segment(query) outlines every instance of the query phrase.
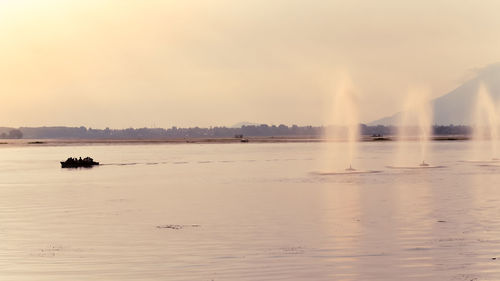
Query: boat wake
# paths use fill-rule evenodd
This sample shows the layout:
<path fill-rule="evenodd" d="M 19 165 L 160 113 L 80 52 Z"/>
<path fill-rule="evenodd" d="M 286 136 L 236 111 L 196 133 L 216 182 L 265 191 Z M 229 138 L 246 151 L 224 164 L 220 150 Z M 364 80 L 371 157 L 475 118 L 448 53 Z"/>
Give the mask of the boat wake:
<path fill-rule="evenodd" d="M 393 169 L 403 169 L 407 170 L 412 169 L 433 169 L 444 168 L 447 166 L 438 166 L 430 165 L 426 164 L 428 165 L 409 166 L 386 166 L 386 168 Z"/>
<path fill-rule="evenodd" d="M 350 175 L 365 174 L 369 174 L 380 173 L 383 171 L 373 170 L 346 170 L 344 171 L 338 171 L 316 172 L 312 172 L 313 175 L 324 176 L 344 175 Z"/>

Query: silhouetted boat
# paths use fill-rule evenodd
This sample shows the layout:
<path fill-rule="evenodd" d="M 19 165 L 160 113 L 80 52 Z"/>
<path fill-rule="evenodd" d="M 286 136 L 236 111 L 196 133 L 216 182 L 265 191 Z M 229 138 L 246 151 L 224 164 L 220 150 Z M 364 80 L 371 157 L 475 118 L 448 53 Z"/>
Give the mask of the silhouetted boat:
<path fill-rule="evenodd" d="M 82 159 L 81 156 L 79 159 L 70 157 L 66 161 L 62 162 L 60 162 L 62 168 L 76 168 L 83 167 L 87 168 L 99 165 L 99 162 L 95 162 L 92 158 L 88 157 Z"/>

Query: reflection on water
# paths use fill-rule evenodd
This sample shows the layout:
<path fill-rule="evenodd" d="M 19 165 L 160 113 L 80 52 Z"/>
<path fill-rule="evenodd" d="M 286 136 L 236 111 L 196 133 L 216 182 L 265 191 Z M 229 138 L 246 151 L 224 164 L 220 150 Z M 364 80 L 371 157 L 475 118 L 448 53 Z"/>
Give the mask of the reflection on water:
<path fill-rule="evenodd" d="M 393 143 L 361 143 L 357 162 L 362 163 L 361 169 L 381 171 L 377 173 L 322 175 L 314 172 L 325 170 L 320 164 L 336 159 L 334 155 L 324 155 L 324 145 L 344 145 L 340 143 L 320 144 L 217 144 L 32 147 L 3 147 L 0 151 L 0 280 L 350 280 L 500 280 L 500 233 L 500 190 L 500 165 L 466 160 L 469 144 L 462 142 L 435 142 L 430 145 L 429 162 L 444 167 L 439 169 L 388 169 L 396 148 Z M 89 155 L 106 165 L 89 169 L 62 170 L 57 162 L 71 155 Z"/>

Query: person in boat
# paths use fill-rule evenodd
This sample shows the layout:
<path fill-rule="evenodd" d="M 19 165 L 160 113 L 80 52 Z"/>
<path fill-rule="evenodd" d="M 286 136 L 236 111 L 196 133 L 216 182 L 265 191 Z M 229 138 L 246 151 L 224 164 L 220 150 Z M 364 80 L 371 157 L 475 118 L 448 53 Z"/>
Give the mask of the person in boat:
<path fill-rule="evenodd" d="M 99 165 L 99 163 L 98 162 L 94 162 L 92 158 L 88 157 L 82 159 L 82 157 L 77 158 L 75 157 L 68 157 L 66 161 L 62 162 L 61 161 L 62 168 L 82 167 L 90 167 L 95 165 Z"/>

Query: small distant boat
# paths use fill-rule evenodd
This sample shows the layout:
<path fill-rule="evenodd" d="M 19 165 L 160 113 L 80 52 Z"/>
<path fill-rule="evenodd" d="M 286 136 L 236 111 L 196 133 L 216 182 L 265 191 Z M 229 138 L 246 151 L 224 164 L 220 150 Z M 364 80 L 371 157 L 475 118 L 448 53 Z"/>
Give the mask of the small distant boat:
<path fill-rule="evenodd" d="M 423 160 L 421 164 L 418 165 L 421 167 L 427 167 L 430 165 L 424 161 Z"/>
<path fill-rule="evenodd" d="M 244 138 L 243 138 L 239 141 L 243 143 L 247 143 L 250 141 L 248 139 Z"/>
<path fill-rule="evenodd" d="M 92 158 L 88 157 L 83 158 L 75 158 L 69 157 L 66 161 L 60 162 L 62 168 L 78 168 L 82 167 L 87 168 L 99 165 L 99 162 L 95 162 Z"/>
<path fill-rule="evenodd" d="M 352 167 L 351 163 L 348 168 L 345 169 L 345 171 L 352 172 L 357 170 L 353 168 Z"/>

